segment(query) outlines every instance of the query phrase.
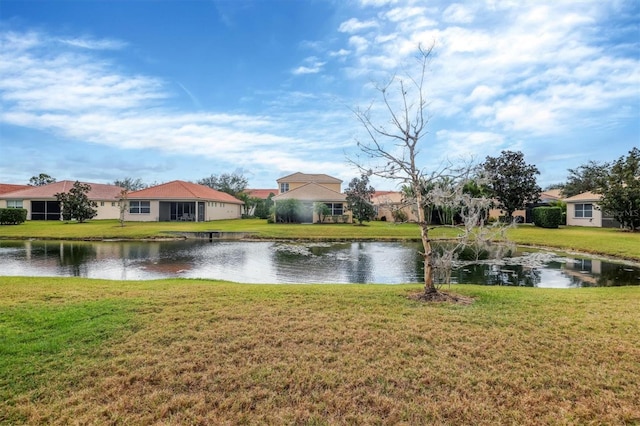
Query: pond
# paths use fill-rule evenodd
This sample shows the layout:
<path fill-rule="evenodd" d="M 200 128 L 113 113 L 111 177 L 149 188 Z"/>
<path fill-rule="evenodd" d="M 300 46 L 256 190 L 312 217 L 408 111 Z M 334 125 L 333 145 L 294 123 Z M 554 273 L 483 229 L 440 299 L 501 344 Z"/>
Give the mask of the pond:
<path fill-rule="evenodd" d="M 216 279 L 247 283 L 376 283 L 393 284 L 418 282 L 422 281 L 423 267 L 417 243 L 391 242 L 351 242 L 311 243 L 195 240 L 140 242 L 108 242 L 33 241 L 0 241 L 0 276 L 74 276 L 122 280 L 143 280 L 174 277 Z M 551 252 L 518 247 L 512 256 L 499 262 L 489 261 L 458 265 L 452 272 L 451 282 L 496 285 L 508 285 L 564 288 L 569 287 L 640 285 L 640 266 L 558 254 Z"/>

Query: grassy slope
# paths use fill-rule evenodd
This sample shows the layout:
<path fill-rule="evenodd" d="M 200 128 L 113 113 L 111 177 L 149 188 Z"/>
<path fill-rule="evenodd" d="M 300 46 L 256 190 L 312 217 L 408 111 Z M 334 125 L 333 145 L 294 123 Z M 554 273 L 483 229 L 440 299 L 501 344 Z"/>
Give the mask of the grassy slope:
<path fill-rule="evenodd" d="M 242 285 L 208 281 L 168 280 L 148 282 L 125 282 L 79 279 L 1 277 L 0 286 L 0 389 L 7 389 L 0 399 L 0 423 L 59 424 L 77 423 L 184 424 L 398 424 L 619 424 L 640 422 L 640 389 L 636 384 L 640 373 L 640 318 L 637 314 L 640 297 L 639 287 L 573 289 L 565 292 L 551 289 L 459 286 L 454 291 L 477 298 L 473 305 L 421 304 L 405 297 L 417 286 L 312 286 Z"/>
<path fill-rule="evenodd" d="M 356 226 L 345 224 L 325 225 L 309 224 L 295 225 L 269 224 L 264 220 L 255 220 L 230 220 L 200 223 L 168 222 L 131 222 L 122 227 L 115 220 L 101 221 L 91 221 L 85 224 L 54 222 L 29 222 L 16 226 L 0 226 L 0 238 L 96 239 L 111 238 L 156 238 L 170 235 L 165 231 L 189 231 L 218 230 L 247 232 L 257 237 L 266 238 L 300 238 L 333 240 L 344 239 L 419 239 L 419 230 L 415 224 L 404 224 L 398 225 L 385 222 L 373 222 L 365 226 Z M 630 233 L 612 229 L 573 227 L 563 227 L 559 229 L 548 229 L 538 228 L 528 225 L 522 225 L 510 231 L 509 236 L 516 243 L 551 247 L 619 257 L 640 261 L 640 233 Z M 455 237 L 457 230 L 450 228 L 436 228 L 431 233 L 433 239 Z"/>

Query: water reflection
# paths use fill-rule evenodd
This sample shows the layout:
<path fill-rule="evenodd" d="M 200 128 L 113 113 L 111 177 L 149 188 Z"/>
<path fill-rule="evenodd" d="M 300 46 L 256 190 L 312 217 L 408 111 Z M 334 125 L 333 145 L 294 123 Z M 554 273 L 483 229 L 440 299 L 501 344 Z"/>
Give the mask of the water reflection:
<path fill-rule="evenodd" d="M 126 280 L 177 277 L 218 279 L 249 283 L 395 283 L 421 282 L 423 274 L 422 260 L 416 243 L 384 242 L 298 243 L 233 241 L 213 242 L 201 240 L 160 242 L 108 242 L 0 241 L 0 274 L 7 276 L 74 276 Z M 508 258 L 500 262 L 486 260 L 459 264 L 451 275 L 451 282 L 495 285 L 557 287 L 640 285 L 640 268 L 593 259 L 575 259 L 556 255 L 552 253 L 518 249 Z"/>

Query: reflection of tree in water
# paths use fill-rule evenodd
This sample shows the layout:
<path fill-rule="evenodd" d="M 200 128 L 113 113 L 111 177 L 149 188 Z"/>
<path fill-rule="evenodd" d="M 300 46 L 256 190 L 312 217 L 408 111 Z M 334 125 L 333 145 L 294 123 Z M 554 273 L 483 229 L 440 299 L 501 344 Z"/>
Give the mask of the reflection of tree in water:
<path fill-rule="evenodd" d="M 66 242 L 59 245 L 59 265 L 68 269 L 73 276 L 86 276 L 88 269 L 88 263 L 95 260 L 97 256 L 95 246 L 91 243 L 66 243 Z"/>
<path fill-rule="evenodd" d="M 608 263 L 609 262 L 602 262 L 600 275 L 597 278 L 597 286 L 615 286 L 636 285 L 640 284 L 640 268 L 634 268 L 624 265 Z"/>
<path fill-rule="evenodd" d="M 362 243 L 353 243 L 351 247 L 351 268 L 348 269 L 349 282 L 356 283 L 366 283 L 372 281 L 372 277 L 373 263 L 371 257 L 366 250 L 366 246 Z"/>

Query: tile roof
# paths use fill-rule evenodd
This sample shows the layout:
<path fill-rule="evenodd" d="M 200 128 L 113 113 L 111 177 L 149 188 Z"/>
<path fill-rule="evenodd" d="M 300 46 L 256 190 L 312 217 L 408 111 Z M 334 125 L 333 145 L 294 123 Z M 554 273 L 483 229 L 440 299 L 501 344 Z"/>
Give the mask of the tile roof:
<path fill-rule="evenodd" d="M 599 194 L 597 194 L 590 192 L 583 192 L 585 193 L 578 194 L 574 196 L 564 199 L 565 202 L 588 201 L 599 201 L 603 197 Z"/>
<path fill-rule="evenodd" d="M 4 184 L 0 183 L 0 195 L 12 192 L 19 190 L 31 188 L 27 185 L 7 184 Z"/>
<path fill-rule="evenodd" d="M 210 188 L 210 187 L 190 182 L 177 180 L 129 193 L 128 196 L 129 199 L 157 199 L 186 200 L 191 200 L 195 199 L 239 204 L 243 204 L 243 202 L 229 194 Z"/>
<path fill-rule="evenodd" d="M 307 174 L 299 172 L 277 179 L 278 183 L 282 182 L 297 183 L 342 183 L 342 180 L 335 178 L 325 174 Z"/>
<path fill-rule="evenodd" d="M 275 195 L 278 194 L 279 190 L 277 189 L 248 189 L 244 191 L 249 196 L 258 198 L 263 199 L 267 199 L 271 193 Z"/>
<path fill-rule="evenodd" d="M 0 195 L 0 198 L 7 199 L 5 198 L 38 199 L 55 199 L 55 194 L 59 193 L 68 192 L 73 186 L 76 181 L 65 180 L 41 186 L 30 187 L 23 189 Z M 123 188 L 114 185 L 80 182 L 88 185 L 92 188 L 87 195 L 92 200 L 117 200 Z"/>
<path fill-rule="evenodd" d="M 284 193 L 277 195 L 273 198 L 274 200 L 297 199 L 302 201 L 339 202 L 346 202 L 346 195 L 329 189 L 321 185 L 314 183 L 308 183 L 299 187 Z"/>

